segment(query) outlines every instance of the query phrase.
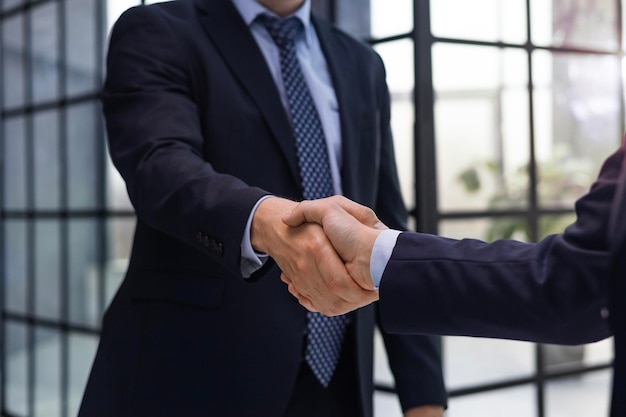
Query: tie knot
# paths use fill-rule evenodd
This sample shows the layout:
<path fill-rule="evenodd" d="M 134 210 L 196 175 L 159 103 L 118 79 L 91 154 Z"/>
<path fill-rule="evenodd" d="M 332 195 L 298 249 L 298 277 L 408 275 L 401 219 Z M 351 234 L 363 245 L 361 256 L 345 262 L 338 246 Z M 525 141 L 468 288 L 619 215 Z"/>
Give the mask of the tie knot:
<path fill-rule="evenodd" d="M 296 37 L 303 28 L 302 22 L 297 18 L 293 16 L 288 18 L 280 18 L 265 14 L 262 14 L 257 17 L 264 25 L 278 47 L 283 48 L 295 40 Z"/>

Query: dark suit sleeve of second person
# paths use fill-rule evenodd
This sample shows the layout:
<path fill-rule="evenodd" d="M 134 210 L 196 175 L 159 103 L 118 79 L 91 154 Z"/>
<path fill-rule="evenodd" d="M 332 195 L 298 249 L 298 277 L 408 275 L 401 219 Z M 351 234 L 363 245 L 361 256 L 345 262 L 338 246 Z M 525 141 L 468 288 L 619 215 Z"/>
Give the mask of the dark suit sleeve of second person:
<path fill-rule="evenodd" d="M 393 333 L 462 335 L 516 339 L 546 343 L 579 344 L 600 340 L 611 335 L 607 319 L 609 266 L 610 260 L 607 238 L 611 204 L 615 194 L 625 149 L 621 148 L 604 163 L 599 177 L 589 192 L 576 203 L 576 221 L 561 234 L 548 237 L 536 244 L 505 240 L 488 243 L 471 239 L 457 240 L 422 234 L 402 233 L 382 277 L 379 302 L 384 329 Z"/>
<path fill-rule="evenodd" d="M 380 318 L 377 313 L 377 319 L 384 341 L 390 367 L 394 376 L 396 390 L 403 410 L 422 405 L 438 405 L 447 406 L 447 397 L 442 368 L 440 336 L 388 334 L 380 325 Z M 383 104 L 380 119 L 381 147 L 379 184 L 375 211 L 384 223 L 390 227 L 406 231 L 407 212 L 402 197 L 396 168 L 395 155 L 390 126 L 390 114 L 389 95 L 387 85 L 383 82 L 379 91 L 380 97 Z"/>

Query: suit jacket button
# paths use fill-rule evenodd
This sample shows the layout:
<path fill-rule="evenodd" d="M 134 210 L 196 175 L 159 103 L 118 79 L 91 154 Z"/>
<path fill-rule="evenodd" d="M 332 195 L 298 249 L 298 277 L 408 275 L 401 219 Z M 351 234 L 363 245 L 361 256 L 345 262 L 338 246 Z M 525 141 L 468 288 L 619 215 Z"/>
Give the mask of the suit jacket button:
<path fill-rule="evenodd" d="M 203 236 L 202 232 L 197 232 L 195 236 L 196 240 L 197 243 L 202 244 L 203 240 Z"/>
<path fill-rule="evenodd" d="M 208 248 L 209 246 L 210 245 L 208 236 L 204 236 L 202 242 L 203 246 Z"/>
<path fill-rule="evenodd" d="M 215 252 L 219 255 L 222 256 L 223 254 L 223 246 L 221 243 L 217 242 L 213 242 L 213 247 L 212 247 L 214 251 Z"/>

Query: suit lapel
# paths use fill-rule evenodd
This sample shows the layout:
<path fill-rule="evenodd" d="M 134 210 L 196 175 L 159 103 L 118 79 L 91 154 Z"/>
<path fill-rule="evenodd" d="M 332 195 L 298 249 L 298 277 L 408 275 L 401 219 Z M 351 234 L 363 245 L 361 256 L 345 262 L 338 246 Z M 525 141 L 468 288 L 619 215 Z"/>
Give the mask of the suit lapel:
<path fill-rule="evenodd" d="M 359 166 L 358 159 L 360 154 L 358 137 L 354 133 L 359 128 L 359 113 L 354 110 L 359 108 L 357 101 L 359 87 L 356 76 L 350 75 L 359 70 L 354 63 L 350 53 L 333 33 L 333 27 L 323 20 L 312 17 L 320 43 L 328 65 L 338 103 L 340 119 L 343 158 L 341 170 L 343 193 L 349 197 L 355 195 L 354 184 L 358 184 L 357 174 L 355 168 Z"/>
<path fill-rule="evenodd" d="M 211 38 L 228 66 L 256 103 L 284 154 L 294 177 L 300 184 L 300 177 L 294 140 L 292 131 L 273 80 L 264 58 L 247 26 L 233 5 L 227 0 L 196 0 L 196 7 L 200 15 L 202 24 L 207 34 Z"/>

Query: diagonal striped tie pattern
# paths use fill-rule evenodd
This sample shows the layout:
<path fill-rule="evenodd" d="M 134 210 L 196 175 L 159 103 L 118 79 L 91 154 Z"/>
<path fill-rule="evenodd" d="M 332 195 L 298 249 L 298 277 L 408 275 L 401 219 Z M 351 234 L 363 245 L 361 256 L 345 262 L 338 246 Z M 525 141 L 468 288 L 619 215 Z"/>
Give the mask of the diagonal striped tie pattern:
<path fill-rule="evenodd" d="M 329 159 L 321 122 L 302 72 L 296 55 L 295 38 L 303 29 L 302 21 L 295 17 L 281 19 L 273 16 L 262 14 L 258 18 L 264 25 L 280 51 L 280 62 L 296 146 L 305 199 L 316 199 L 334 195 Z M 328 317 L 318 313 L 308 312 L 308 341 L 306 349 L 305 358 L 314 374 L 323 386 L 328 387 L 339 358 L 343 339 L 348 320 L 346 316 Z"/>

